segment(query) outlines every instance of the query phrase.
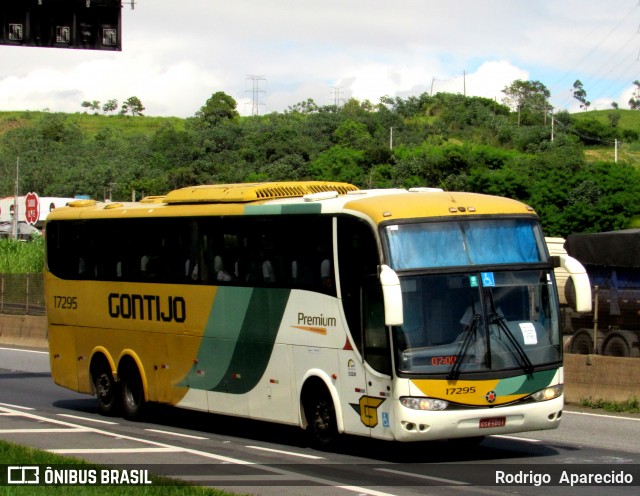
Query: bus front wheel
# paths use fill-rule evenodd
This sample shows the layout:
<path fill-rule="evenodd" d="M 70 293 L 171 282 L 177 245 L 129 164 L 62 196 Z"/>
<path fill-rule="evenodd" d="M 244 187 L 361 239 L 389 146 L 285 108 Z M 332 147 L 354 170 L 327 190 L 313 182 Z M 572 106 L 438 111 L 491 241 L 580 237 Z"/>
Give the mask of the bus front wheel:
<path fill-rule="evenodd" d="M 338 437 L 338 433 L 335 409 L 332 399 L 328 391 L 323 388 L 314 388 L 305 399 L 305 414 L 307 421 L 307 433 L 311 443 L 316 449 L 326 450 L 331 448 L 336 444 Z"/>
<path fill-rule="evenodd" d="M 123 368 L 122 372 L 119 373 L 121 386 L 121 393 L 124 417 L 132 420 L 141 418 L 145 402 L 144 390 L 141 377 L 139 372 L 137 366 L 131 363 L 127 363 Z"/>

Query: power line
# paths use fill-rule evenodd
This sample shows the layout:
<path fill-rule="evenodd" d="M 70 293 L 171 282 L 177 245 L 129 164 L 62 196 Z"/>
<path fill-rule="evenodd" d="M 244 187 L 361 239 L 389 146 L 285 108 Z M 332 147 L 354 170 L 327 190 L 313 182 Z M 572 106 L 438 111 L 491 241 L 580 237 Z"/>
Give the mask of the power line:
<path fill-rule="evenodd" d="M 592 90 L 591 99 L 602 98 L 606 91 L 610 91 L 612 86 L 620 84 L 608 82 L 610 76 L 621 67 L 626 67 L 625 60 L 629 60 L 629 45 L 636 33 L 623 40 L 619 38 L 628 32 L 626 28 L 621 29 L 625 22 L 632 20 L 632 14 L 637 13 L 640 1 L 618 18 L 616 23 L 601 37 L 595 37 L 599 28 L 606 27 L 602 22 L 580 43 L 585 46 L 591 46 L 590 50 L 578 60 L 553 84 L 549 88 L 553 93 L 560 86 L 568 85 L 567 78 L 578 72 L 593 73 L 593 81 L 588 77 L 579 78 Z M 613 50 L 613 54 L 608 56 L 603 62 L 598 50 L 613 42 L 619 42 Z M 566 95 L 558 106 L 562 108 L 571 100 L 572 95 L 562 90 Z M 608 85 L 603 89 L 592 91 L 604 83 Z M 620 9 L 610 9 L 615 12 Z M 616 80 L 620 75 L 616 74 Z M 594 38 L 598 41 L 593 42 Z M 626 0 L 621 3 L 626 3 Z"/>
<path fill-rule="evenodd" d="M 566 78 L 575 73 L 578 72 L 580 66 L 581 66 L 595 55 L 598 48 L 602 46 L 619 28 L 626 19 L 636 10 L 637 6 L 635 6 L 630 8 L 615 25 L 602 37 L 595 43 L 593 43 L 594 38 L 602 25 L 601 21 L 598 23 L 598 27 L 595 28 L 581 40 L 580 44 L 586 46 L 591 45 L 591 49 L 578 60 L 574 62 L 570 69 L 567 70 L 557 81 L 550 85 L 550 89 L 560 86 L 564 86 Z M 572 53 L 565 56 L 565 60 L 573 59 L 576 55 Z M 622 5 L 613 10 L 619 10 Z M 626 3 L 626 0 L 625 0 L 621 3 Z M 588 65 L 592 65 L 591 61 Z"/>

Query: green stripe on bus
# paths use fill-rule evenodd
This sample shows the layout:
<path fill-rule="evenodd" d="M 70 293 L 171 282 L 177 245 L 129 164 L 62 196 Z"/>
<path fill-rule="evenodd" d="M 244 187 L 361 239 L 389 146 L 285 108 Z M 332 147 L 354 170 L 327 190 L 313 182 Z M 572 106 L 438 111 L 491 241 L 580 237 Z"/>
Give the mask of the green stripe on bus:
<path fill-rule="evenodd" d="M 269 215 L 292 214 L 321 214 L 322 204 L 315 202 L 309 202 L 311 203 L 293 204 L 261 205 L 247 205 L 244 210 L 245 215 Z"/>
<path fill-rule="evenodd" d="M 180 385 L 200 389 L 209 390 L 222 381 L 232 360 L 236 342 L 239 338 L 254 288 L 234 287 L 218 287 L 213 304 L 198 353 L 197 362 L 184 380 Z"/>
<path fill-rule="evenodd" d="M 276 338 L 290 294 L 290 289 L 254 288 L 228 369 L 224 377 L 210 390 L 235 394 L 243 394 L 253 389 L 264 374 L 270 359 Z M 214 315 L 214 326 L 218 322 Z"/>
<path fill-rule="evenodd" d="M 320 214 L 322 210 L 322 205 L 319 203 L 306 203 L 304 204 L 299 204 L 283 205 L 282 210 L 282 214 L 314 214 L 312 213 Z"/>
<path fill-rule="evenodd" d="M 503 395 L 530 394 L 546 387 L 550 384 L 557 371 L 556 369 L 538 372 L 531 375 L 523 375 L 511 378 L 501 379 L 495 389 L 495 393 L 500 396 Z"/>
<path fill-rule="evenodd" d="M 244 209 L 244 215 L 279 215 L 281 212 L 281 205 L 247 205 Z"/>

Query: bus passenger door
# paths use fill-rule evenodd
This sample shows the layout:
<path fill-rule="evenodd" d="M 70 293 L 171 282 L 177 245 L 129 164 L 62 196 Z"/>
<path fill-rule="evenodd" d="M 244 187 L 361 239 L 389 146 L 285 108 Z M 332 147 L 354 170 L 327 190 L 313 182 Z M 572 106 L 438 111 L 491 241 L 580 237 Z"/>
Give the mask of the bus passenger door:
<path fill-rule="evenodd" d="M 392 397 L 392 371 L 389 333 L 384 321 L 384 311 L 381 285 L 377 277 L 370 277 L 365 280 L 361 293 L 362 309 L 362 349 L 364 357 L 367 389 L 366 396 L 361 399 L 361 419 L 371 430 L 371 437 L 393 439 L 393 434 L 391 428 L 391 416 L 393 412 Z"/>
<path fill-rule="evenodd" d="M 390 438 L 389 415 L 392 410 L 391 399 L 390 356 L 384 323 L 382 292 L 379 280 L 376 276 L 379 260 L 376 241 L 371 226 L 359 218 L 341 217 L 337 221 L 339 294 L 350 335 L 341 353 L 341 390 L 345 427 L 348 432 L 384 438 Z"/>

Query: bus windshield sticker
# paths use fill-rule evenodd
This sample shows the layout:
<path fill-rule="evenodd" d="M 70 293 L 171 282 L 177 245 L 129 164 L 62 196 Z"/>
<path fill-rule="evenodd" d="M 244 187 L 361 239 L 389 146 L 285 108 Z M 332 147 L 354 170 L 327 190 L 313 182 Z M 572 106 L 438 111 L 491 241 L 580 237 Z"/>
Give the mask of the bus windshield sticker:
<path fill-rule="evenodd" d="M 530 322 L 520 323 L 519 325 L 521 330 L 523 334 L 524 344 L 527 345 L 534 345 L 538 344 L 536 331 L 534 324 Z"/>
<path fill-rule="evenodd" d="M 484 287 L 495 287 L 495 280 L 493 272 L 484 272 L 480 275 L 482 275 L 482 282 Z"/>
<path fill-rule="evenodd" d="M 470 277 L 469 275 L 470 287 L 476 288 L 474 287 L 478 287 L 479 284 L 477 275 L 471 275 Z"/>

